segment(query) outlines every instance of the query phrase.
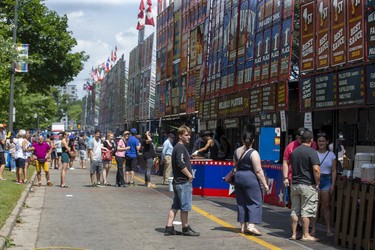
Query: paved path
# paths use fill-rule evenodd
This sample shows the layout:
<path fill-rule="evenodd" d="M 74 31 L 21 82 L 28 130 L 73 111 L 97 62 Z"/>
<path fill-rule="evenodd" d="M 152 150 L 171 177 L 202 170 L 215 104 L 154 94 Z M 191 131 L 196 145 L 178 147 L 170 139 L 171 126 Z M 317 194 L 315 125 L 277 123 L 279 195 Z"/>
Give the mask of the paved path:
<path fill-rule="evenodd" d="M 11 237 L 16 245 L 13 249 L 115 249 L 247 249 L 335 249 L 332 244 L 333 238 L 324 237 L 323 226 L 318 226 L 318 236 L 321 236 L 321 243 L 308 243 L 300 241 L 290 241 L 286 239 L 290 236 L 289 215 L 289 209 L 264 205 L 264 222 L 260 228 L 264 235 L 260 237 L 256 237 L 240 234 L 236 220 L 236 213 L 235 200 L 230 198 L 207 198 L 194 196 L 193 201 L 194 209 L 189 215 L 189 222 L 193 228 L 201 233 L 200 237 L 171 236 L 166 238 L 163 234 L 167 217 L 167 213 L 171 205 L 173 192 L 169 192 L 167 186 L 161 185 L 162 177 L 153 175 L 151 180 L 159 186 L 155 189 L 143 187 L 143 175 L 137 174 L 137 186 L 133 187 L 119 188 L 114 186 L 94 188 L 89 186 L 89 172 L 85 169 L 68 170 L 67 183 L 71 187 L 67 189 L 58 187 L 60 170 L 51 170 L 51 177 L 55 186 L 51 187 L 34 187 L 26 202 L 27 206 L 23 210 L 19 217 L 21 221 L 14 229 Z M 114 184 L 116 169 L 112 168 L 109 179 Z M 176 225 L 176 229 L 180 230 L 180 225 Z M 75 167 L 79 166 L 76 160 Z M 179 213 L 177 219 L 179 221 Z"/>

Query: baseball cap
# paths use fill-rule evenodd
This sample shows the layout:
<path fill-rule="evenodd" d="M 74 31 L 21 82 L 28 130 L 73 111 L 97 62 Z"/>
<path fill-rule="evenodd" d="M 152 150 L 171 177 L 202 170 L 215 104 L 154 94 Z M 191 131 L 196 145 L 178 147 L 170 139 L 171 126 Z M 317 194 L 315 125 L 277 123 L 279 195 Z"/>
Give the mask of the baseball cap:
<path fill-rule="evenodd" d="M 123 135 L 130 134 L 130 132 L 128 131 L 124 131 Z"/>
<path fill-rule="evenodd" d="M 305 131 L 307 131 L 309 130 L 303 127 L 302 127 L 298 129 L 297 132 L 297 136 L 302 136 Z"/>
<path fill-rule="evenodd" d="M 137 132 L 136 128 L 133 128 L 129 131 L 133 134 L 137 134 Z"/>
<path fill-rule="evenodd" d="M 345 139 L 342 133 L 338 133 L 338 138 L 336 139 L 341 140 L 343 140 L 341 141 L 345 140 Z"/>

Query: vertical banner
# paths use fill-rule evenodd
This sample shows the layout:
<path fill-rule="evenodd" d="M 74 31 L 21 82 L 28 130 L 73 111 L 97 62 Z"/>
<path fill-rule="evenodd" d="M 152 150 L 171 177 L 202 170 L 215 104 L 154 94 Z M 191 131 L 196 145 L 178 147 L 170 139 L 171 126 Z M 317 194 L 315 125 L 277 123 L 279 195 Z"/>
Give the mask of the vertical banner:
<path fill-rule="evenodd" d="M 254 43 L 255 33 L 255 29 L 256 15 L 257 17 L 256 10 L 257 10 L 256 1 L 250 1 L 248 7 L 249 5 L 248 13 L 247 24 L 247 28 L 246 47 L 246 52 L 245 50 L 246 56 L 246 60 L 253 59 L 254 57 Z"/>
<path fill-rule="evenodd" d="M 265 0 L 264 9 L 264 16 L 263 29 L 266 29 L 270 27 L 272 23 L 273 14 L 273 10 L 274 0 Z"/>
<path fill-rule="evenodd" d="M 301 6 L 301 10 L 300 23 L 301 23 L 300 32 L 301 39 L 300 46 L 300 72 L 308 72 L 314 70 L 314 58 L 315 32 L 315 17 L 314 19 L 315 11 L 315 4 L 316 3 L 312 2 Z"/>
<path fill-rule="evenodd" d="M 253 84 L 258 84 L 261 79 L 262 58 L 262 54 L 263 54 L 262 50 L 263 38 L 263 32 L 260 32 L 256 34 L 255 39 L 255 49 L 254 72 Z"/>
<path fill-rule="evenodd" d="M 237 83 L 236 89 L 240 91 L 243 87 L 244 79 L 245 57 L 245 51 L 247 40 L 248 35 L 247 32 L 247 26 L 249 17 L 248 16 L 248 0 L 242 0 L 240 5 L 239 26 L 238 44 L 237 55 L 237 79 L 236 83 Z"/>
<path fill-rule="evenodd" d="M 272 32 L 271 37 L 272 38 L 271 42 L 271 46 L 270 69 L 270 81 L 276 81 L 278 80 L 279 70 L 280 48 L 281 48 L 280 43 L 280 38 L 281 36 L 280 31 L 281 27 L 280 24 L 275 24 L 272 28 Z"/>
<path fill-rule="evenodd" d="M 193 70 L 188 76 L 187 88 L 186 90 L 187 94 L 186 105 L 186 113 L 189 114 L 194 113 L 195 111 L 195 88 L 196 82 L 194 72 L 193 74 Z"/>
<path fill-rule="evenodd" d="M 324 69 L 330 66 L 330 36 L 330 9 L 331 5 L 329 0 L 317 0 L 316 27 L 317 38 L 316 41 L 317 49 L 316 47 L 317 56 L 316 65 L 316 69 Z"/>
<path fill-rule="evenodd" d="M 363 0 L 351 0 L 347 2 L 348 29 L 348 35 L 347 33 L 348 41 L 347 45 L 348 47 L 347 52 L 347 56 L 348 62 L 353 62 L 364 59 L 364 5 Z"/>
<path fill-rule="evenodd" d="M 282 80 L 289 80 L 290 72 L 291 58 L 292 48 L 291 50 L 292 44 L 292 40 L 293 20 L 293 16 L 290 17 L 282 21 L 281 43 L 280 65 L 280 72 L 279 79 Z"/>
<path fill-rule="evenodd" d="M 14 70 L 15 72 L 24 73 L 28 72 L 28 62 L 27 64 L 24 60 L 26 59 L 27 61 L 28 57 L 29 44 L 19 44 L 16 46 L 16 50 L 18 53 L 19 57 L 21 61 L 17 62 L 14 63 Z"/>
<path fill-rule="evenodd" d="M 268 28 L 264 30 L 263 39 L 263 49 L 261 53 L 262 53 L 262 60 L 261 64 L 262 64 L 261 76 L 261 80 L 263 84 L 268 82 L 269 78 L 270 58 L 271 42 L 271 30 L 272 29 Z"/>
<path fill-rule="evenodd" d="M 197 27 L 190 32 L 190 63 L 189 68 L 192 69 L 196 66 L 197 60 L 197 48 L 196 50 L 197 42 Z"/>
<path fill-rule="evenodd" d="M 181 55 L 180 51 L 181 47 L 181 11 L 179 10 L 174 13 L 174 48 L 173 57 L 173 61 L 180 59 Z"/>
<path fill-rule="evenodd" d="M 367 52 L 367 56 L 372 59 L 375 58 L 375 8 L 372 8 L 367 11 Z"/>
<path fill-rule="evenodd" d="M 294 7 L 294 0 L 285 0 L 283 1 L 282 12 L 282 18 L 284 19 L 288 18 L 288 17 L 293 15 L 294 11 L 293 13 Z"/>
<path fill-rule="evenodd" d="M 340 65 L 346 63 L 346 28 L 345 21 L 346 17 L 345 12 L 345 6 L 346 0 L 333 0 L 331 8 L 331 40 L 330 45 L 332 49 L 331 56 L 332 56 L 331 61 L 331 65 L 332 67 Z"/>
<path fill-rule="evenodd" d="M 259 0 L 257 4 L 257 9 L 256 14 L 257 12 L 256 21 L 256 32 L 263 30 L 264 26 L 264 11 L 265 6 L 264 4 L 264 0 L 261 0 L 260 2 Z M 257 1 L 255 1 L 253 2 L 257 2 Z"/>

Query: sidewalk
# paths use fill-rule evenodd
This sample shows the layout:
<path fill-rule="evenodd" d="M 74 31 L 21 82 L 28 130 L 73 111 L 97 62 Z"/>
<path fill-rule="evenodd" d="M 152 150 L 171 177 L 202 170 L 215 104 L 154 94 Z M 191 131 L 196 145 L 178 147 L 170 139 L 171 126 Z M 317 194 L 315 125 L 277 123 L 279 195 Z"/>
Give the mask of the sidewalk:
<path fill-rule="evenodd" d="M 189 213 L 189 221 L 194 230 L 201 232 L 201 237 L 163 236 L 168 211 L 172 202 L 173 192 L 168 192 L 168 186 L 161 185 L 163 177 L 152 175 L 151 181 L 158 185 L 156 189 L 143 187 L 143 175 L 137 173 L 136 182 L 139 186 L 120 188 L 113 186 L 106 186 L 95 188 L 90 187 L 89 171 L 85 169 L 77 169 L 79 161 L 75 161 L 75 170 L 69 170 L 67 174 L 67 183 L 72 188 L 65 189 L 58 187 L 60 170 L 51 170 L 51 178 L 55 186 L 46 188 L 44 178 L 42 187 L 33 186 L 34 192 L 30 193 L 26 201 L 27 207 L 23 209 L 19 217 L 23 223 L 17 223 L 11 236 L 17 246 L 10 249 L 68 249 L 68 247 L 78 249 L 249 249 L 336 249 L 332 244 L 333 238 L 327 238 L 322 230 L 324 226 L 318 225 L 316 234 L 322 241 L 315 243 L 287 240 L 290 235 L 289 209 L 264 205 L 263 223 L 260 228 L 264 236 L 256 237 L 240 234 L 236 220 L 236 212 L 235 199 L 193 196 L 193 211 Z M 109 178 L 110 183 L 114 184 L 116 169 L 112 167 Z M 178 213 L 175 226 L 177 230 L 181 230 L 180 221 Z"/>

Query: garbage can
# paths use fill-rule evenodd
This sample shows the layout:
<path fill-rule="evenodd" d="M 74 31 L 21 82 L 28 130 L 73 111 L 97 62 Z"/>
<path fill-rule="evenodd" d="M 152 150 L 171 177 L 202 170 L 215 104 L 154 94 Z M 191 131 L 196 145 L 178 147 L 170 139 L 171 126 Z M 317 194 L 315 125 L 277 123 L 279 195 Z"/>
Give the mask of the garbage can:
<path fill-rule="evenodd" d="M 155 156 L 157 156 L 159 160 L 158 171 L 155 171 L 155 175 L 156 174 L 160 176 L 163 176 L 164 169 L 164 165 L 161 159 L 162 151 L 163 147 L 162 146 L 158 146 L 155 150 Z"/>

